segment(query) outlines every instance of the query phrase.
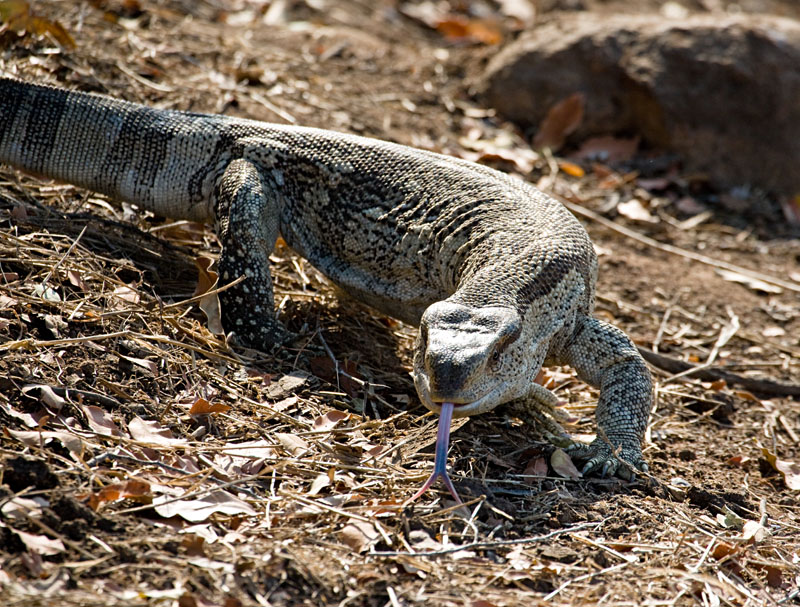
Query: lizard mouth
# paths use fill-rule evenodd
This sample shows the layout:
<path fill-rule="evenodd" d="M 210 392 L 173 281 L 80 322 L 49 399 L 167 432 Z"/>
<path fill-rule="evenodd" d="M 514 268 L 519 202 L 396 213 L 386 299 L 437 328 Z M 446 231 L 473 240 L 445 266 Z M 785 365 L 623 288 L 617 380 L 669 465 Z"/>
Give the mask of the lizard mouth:
<path fill-rule="evenodd" d="M 441 413 L 442 404 L 445 402 L 450 402 L 454 404 L 453 417 L 455 418 L 464 417 L 489 411 L 499 404 L 498 399 L 503 391 L 503 386 L 499 386 L 477 399 L 460 403 L 458 399 L 445 399 L 435 401 L 431 399 L 429 393 L 426 393 L 423 401 L 426 407 L 437 413 Z"/>

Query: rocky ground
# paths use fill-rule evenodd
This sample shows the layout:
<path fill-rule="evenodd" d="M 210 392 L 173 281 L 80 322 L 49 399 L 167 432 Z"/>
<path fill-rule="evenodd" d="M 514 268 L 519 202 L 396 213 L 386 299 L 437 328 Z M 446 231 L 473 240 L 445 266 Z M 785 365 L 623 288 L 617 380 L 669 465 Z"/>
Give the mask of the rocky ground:
<path fill-rule="evenodd" d="M 632 10 L 680 19 L 687 14 L 772 13 L 798 19 L 795 2 L 700 0 L 689 2 L 577 1 L 523 2 L 355 0 L 187 1 L 97 0 L 92 2 L 0 3 L 0 50 L 0 70 L 22 77 L 160 106 L 356 132 L 468 158 L 520 175 L 562 199 L 585 223 L 600 255 L 597 314 L 621 327 L 644 349 L 659 353 L 656 400 L 644 451 L 651 471 L 632 482 L 577 477 L 534 429 L 498 412 L 454 424 L 450 471 L 473 516 L 465 519 L 442 492 L 400 509 L 431 469 L 436 422 L 419 403 L 408 374 L 414 330 L 341 297 L 311 266 L 280 245 L 274 255 L 281 318 L 327 355 L 288 351 L 273 357 L 229 347 L 211 332 L 193 297 L 202 260 L 217 251 L 215 238 L 205 227 L 110 205 L 105 199 L 76 188 L 0 169 L 0 514 L 0 594 L 4 605 L 412 605 L 744 605 L 796 603 L 800 581 L 800 295 L 800 231 L 794 195 L 753 184 L 721 187 L 712 176 L 687 171 L 679 155 L 624 132 L 589 142 L 569 136 L 568 120 L 515 126 L 478 95 L 488 62 L 526 30 L 577 11 L 622 14 Z M 593 431 L 594 392 L 561 367 L 543 378 L 579 421 L 569 430 L 581 439 Z M 545 130 L 550 151 L 530 145 Z M 680 362 L 705 367 L 686 374 Z"/>

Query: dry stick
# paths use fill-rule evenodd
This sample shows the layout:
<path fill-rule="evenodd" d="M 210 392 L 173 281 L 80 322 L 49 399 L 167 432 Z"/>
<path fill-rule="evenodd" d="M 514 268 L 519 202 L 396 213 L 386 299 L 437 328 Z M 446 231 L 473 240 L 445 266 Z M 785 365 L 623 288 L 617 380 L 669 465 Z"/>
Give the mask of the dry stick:
<path fill-rule="evenodd" d="M 665 252 L 687 258 L 714 267 L 722 268 L 731 271 L 800 293 L 800 284 L 778 278 L 726 262 L 714 259 L 698 253 L 660 242 L 614 222 L 597 213 L 559 196 L 560 200 L 569 210 L 578 215 L 591 219 L 609 229 L 644 244 Z"/>
<path fill-rule="evenodd" d="M 800 285 L 739 266 L 711 258 L 704 255 L 659 242 L 605 218 L 597 213 L 560 197 L 562 203 L 573 213 L 597 222 L 611 230 L 659 250 L 687 258 L 714 267 L 719 267 L 800 293 Z M 639 347 L 640 354 L 650 363 L 672 373 L 690 374 L 707 381 L 724 380 L 729 384 L 739 385 L 746 389 L 765 394 L 780 396 L 800 396 L 800 385 L 785 384 L 768 380 L 760 380 L 745 377 L 725 371 L 697 366 L 653 352 L 649 350 Z"/>
<path fill-rule="evenodd" d="M 646 361 L 661 369 L 674 374 L 682 374 L 683 377 L 691 375 L 705 381 L 723 380 L 730 385 L 738 385 L 745 389 L 762 394 L 777 396 L 800 396 L 800 385 L 782 383 L 773 381 L 750 378 L 719 369 L 708 368 L 700 365 L 696 366 L 690 363 L 662 355 L 638 346 L 639 352 Z"/>
<path fill-rule="evenodd" d="M 388 551 L 372 551 L 367 553 L 368 556 L 390 557 L 401 556 L 430 557 L 446 555 L 458 552 L 463 550 L 482 549 L 488 549 L 505 546 L 514 546 L 546 541 L 561 535 L 573 533 L 584 529 L 595 528 L 602 524 L 599 522 L 587 522 L 570 527 L 553 531 L 540 536 L 535 536 L 511 540 L 505 540 L 474 542 L 434 551 L 418 552 Z"/>

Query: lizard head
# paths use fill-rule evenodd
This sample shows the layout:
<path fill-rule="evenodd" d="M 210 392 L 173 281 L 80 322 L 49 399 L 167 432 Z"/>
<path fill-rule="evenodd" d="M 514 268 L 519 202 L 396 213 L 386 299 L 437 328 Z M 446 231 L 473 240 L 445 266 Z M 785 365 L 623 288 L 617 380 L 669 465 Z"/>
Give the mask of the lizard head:
<path fill-rule="evenodd" d="M 444 401 L 455 403 L 454 418 L 486 412 L 503 403 L 525 394 L 542 363 L 543 355 L 537 356 L 523 337 L 521 318 L 517 311 L 508 307 L 472 307 L 448 301 L 440 301 L 429 306 L 422 316 L 414 356 L 414 380 L 417 391 L 424 405 L 438 414 Z"/>

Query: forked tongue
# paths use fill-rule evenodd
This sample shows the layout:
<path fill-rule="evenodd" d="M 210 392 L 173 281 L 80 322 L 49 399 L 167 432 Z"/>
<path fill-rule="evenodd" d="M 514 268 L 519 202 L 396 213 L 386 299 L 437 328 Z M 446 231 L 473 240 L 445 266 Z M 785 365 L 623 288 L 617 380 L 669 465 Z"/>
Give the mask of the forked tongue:
<path fill-rule="evenodd" d="M 447 473 L 447 455 L 449 444 L 450 429 L 454 408 L 454 403 L 450 402 L 442 402 L 436 442 L 434 470 L 421 488 L 410 498 L 404 503 L 407 504 L 414 501 L 426 492 L 433 484 L 439 476 L 448 490 L 458 504 L 463 505 L 462 501 L 459 497 Z"/>

